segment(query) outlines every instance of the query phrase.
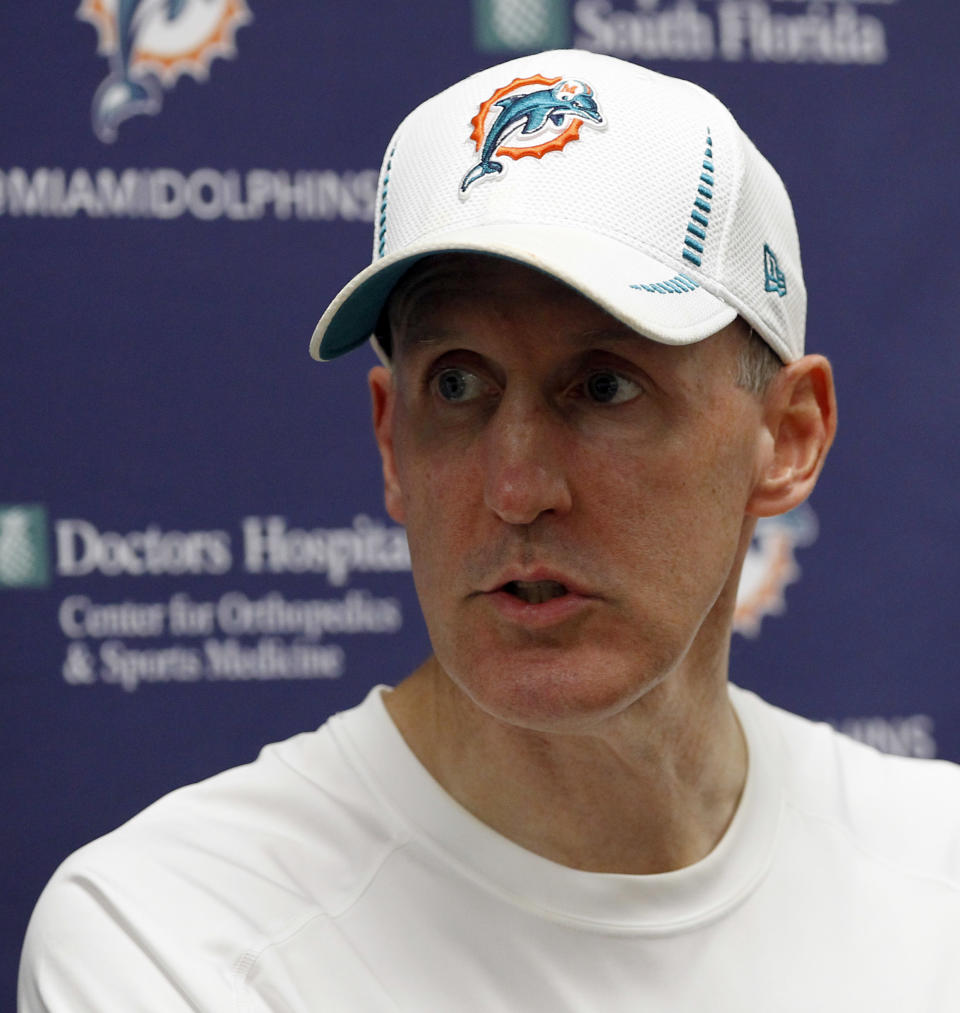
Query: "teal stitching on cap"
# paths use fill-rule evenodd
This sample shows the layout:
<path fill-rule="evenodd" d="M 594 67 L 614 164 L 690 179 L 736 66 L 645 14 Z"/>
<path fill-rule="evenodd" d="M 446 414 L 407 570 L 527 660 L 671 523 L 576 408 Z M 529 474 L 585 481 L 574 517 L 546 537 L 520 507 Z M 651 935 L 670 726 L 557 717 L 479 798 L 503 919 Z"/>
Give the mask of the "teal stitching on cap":
<path fill-rule="evenodd" d="M 396 149 L 395 146 L 390 152 L 384 174 L 381 199 L 379 224 L 378 239 L 378 256 L 383 258 L 385 251 L 386 227 L 386 216 L 389 176 L 392 164 L 392 159 Z"/>
<path fill-rule="evenodd" d="M 681 294 L 695 290 L 701 286 L 695 280 L 684 274 L 679 274 L 667 281 L 650 284 L 631 284 L 631 288 L 658 294 Z"/>
<path fill-rule="evenodd" d="M 715 169 L 713 162 L 712 138 L 708 127 L 702 169 L 693 208 L 686 231 L 698 239 L 694 239 L 687 235 L 684 240 L 683 258 L 699 267 L 702 263 L 701 255 L 704 251 L 704 246 L 711 208 L 710 202 L 713 198 L 714 175 Z M 647 286 L 640 286 L 649 290 Z M 679 278 L 685 278 L 682 274 Z"/>

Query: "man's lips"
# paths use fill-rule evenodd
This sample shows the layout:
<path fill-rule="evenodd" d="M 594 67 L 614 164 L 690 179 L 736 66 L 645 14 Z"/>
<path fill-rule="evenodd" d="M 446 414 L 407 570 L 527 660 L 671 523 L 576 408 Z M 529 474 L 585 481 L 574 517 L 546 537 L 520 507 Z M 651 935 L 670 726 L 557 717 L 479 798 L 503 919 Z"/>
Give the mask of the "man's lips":
<path fill-rule="evenodd" d="M 583 597 L 596 597 L 579 581 L 561 571 L 541 567 L 534 569 L 524 569 L 514 568 L 501 573 L 482 589 L 481 593 L 487 594 L 501 592 L 510 594 L 532 604 L 539 604 L 567 594 Z"/>
<path fill-rule="evenodd" d="M 597 595 L 591 593 L 578 582 L 562 573 L 544 570 L 510 572 L 500 575 L 497 582 L 479 593 L 502 618 L 519 625 L 537 628 L 553 625 L 573 617 L 597 600 Z"/>
<path fill-rule="evenodd" d="M 552 580 L 534 581 L 527 581 L 513 580 L 503 585 L 500 590 L 515 596 L 529 604 L 542 604 L 548 601 L 567 594 L 569 589 L 561 582 Z"/>

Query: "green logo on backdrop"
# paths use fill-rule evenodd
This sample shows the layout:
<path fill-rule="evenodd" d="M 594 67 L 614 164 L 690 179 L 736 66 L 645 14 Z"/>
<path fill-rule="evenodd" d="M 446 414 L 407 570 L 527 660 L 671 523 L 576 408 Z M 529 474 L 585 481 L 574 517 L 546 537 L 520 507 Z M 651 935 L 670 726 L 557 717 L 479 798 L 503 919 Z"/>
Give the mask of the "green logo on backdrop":
<path fill-rule="evenodd" d="M 474 0 L 474 34 L 476 47 L 483 52 L 517 52 L 568 47 L 570 42 L 570 20 L 568 0 Z"/>
<path fill-rule="evenodd" d="M 45 507 L 37 504 L 16 505 L 0 504 L 0 588 L 45 587 L 50 584 L 47 543 L 47 520 Z"/>

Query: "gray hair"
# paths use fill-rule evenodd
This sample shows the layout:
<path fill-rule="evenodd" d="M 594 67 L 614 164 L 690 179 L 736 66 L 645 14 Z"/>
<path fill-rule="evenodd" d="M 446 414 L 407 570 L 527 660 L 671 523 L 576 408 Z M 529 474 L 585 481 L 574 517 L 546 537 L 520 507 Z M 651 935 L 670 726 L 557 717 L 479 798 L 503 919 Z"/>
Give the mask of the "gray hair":
<path fill-rule="evenodd" d="M 783 365 L 780 359 L 770 346 L 761 338 L 745 320 L 738 318 L 737 323 L 741 324 L 744 338 L 737 360 L 736 385 L 759 397 L 764 395 L 773 379 L 779 372 Z"/>

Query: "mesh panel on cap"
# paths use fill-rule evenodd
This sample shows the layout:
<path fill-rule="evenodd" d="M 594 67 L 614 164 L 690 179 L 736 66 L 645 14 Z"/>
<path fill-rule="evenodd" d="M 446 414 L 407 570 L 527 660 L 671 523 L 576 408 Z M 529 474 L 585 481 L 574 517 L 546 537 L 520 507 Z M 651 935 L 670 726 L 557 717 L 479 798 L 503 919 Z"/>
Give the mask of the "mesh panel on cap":
<path fill-rule="evenodd" d="M 734 222 L 736 234 L 730 236 L 726 246 L 724 271 L 732 298 L 741 313 L 768 341 L 785 360 L 791 361 L 803 355 L 806 302 L 796 227 L 788 196 L 777 174 L 746 136 L 741 134 L 744 157 L 743 180 L 737 199 Z M 768 245 L 775 255 L 786 280 L 786 296 L 765 290 L 764 249 Z"/>

